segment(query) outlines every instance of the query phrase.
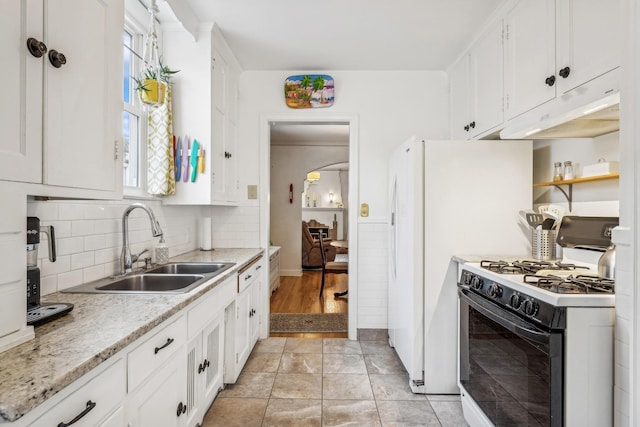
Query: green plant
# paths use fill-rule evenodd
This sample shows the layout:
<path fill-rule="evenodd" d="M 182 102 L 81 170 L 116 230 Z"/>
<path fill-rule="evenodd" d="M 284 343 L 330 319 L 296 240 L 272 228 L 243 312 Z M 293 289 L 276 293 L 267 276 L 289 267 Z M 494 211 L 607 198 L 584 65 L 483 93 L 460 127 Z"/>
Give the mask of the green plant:
<path fill-rule="evenodd" d="M 157 72 L 151 67 L 147 67 L 147 68 L 140 78 L 132 77 L 132 78 L 136 84 L 135 89 L 136 91 L 140 91 L 149 92 L 150 90 L 145 83 L 146 80 L 158 80 L 157 76 Z M 177 73 L 181 70 L 171 70 L 168 66 L 163 64 L 160 57 L 159 66 L 160 78 L 159 80 L 168 84 L 170 83 L 170 78 Z"/>

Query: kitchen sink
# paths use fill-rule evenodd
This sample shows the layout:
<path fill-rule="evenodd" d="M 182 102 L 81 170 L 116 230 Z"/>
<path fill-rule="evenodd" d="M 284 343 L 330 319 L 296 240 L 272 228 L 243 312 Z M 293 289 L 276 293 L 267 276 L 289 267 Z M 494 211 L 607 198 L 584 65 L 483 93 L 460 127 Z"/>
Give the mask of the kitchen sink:
<path fill-rule="evenodd" d="M 178 292 L 205 277 L 202 275 L 187 274 L 175 275 L 153 274 L 137 274 L 118 279 L 106 285 L 95 287 L 96 291 L 111 292 L 132 292 L 136 293 L 141 292 Z"/>
<path fill-rule="evenodd" d="M 232 263 L 171 263 L 159 266 L 146 271 L 146 274 L 170 274 L 174 275 L 179 274 L 207 274 L 226 270 L 235 264 Z"/>
<path fill-rule="evenodd" d="M 63 293 L 106 293 L 129 294 L 160 293 L 185 293 L 197 287 L 227 270 L 236 264 L 228 263 L 187 262 L 181 263 L 177 262 L 158 266 L 148 270 L 138 270 L 131 274 L 107 278 L 62 290 Z"/>

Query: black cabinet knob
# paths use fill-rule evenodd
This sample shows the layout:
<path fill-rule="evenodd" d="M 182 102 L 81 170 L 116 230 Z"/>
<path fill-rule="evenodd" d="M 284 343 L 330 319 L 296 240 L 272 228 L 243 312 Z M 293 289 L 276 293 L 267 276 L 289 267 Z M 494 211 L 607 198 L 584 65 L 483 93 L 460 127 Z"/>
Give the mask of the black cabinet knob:
<path fill-rule="evenodd" d="M 566 66 L 568 67 L 565 67 L 560 70 L 559 71 L 559 75 L 564 78 L 566 78 L 569 76 L 571 69 L 570 71 L 570 67 Z"/>
<path fill-rule="evenodd" d="M 552 86 L 556 83 L 555 82 L 556 79 L 554 75 L 550 76 L 545 79 L 545 84 L 546 84 L 551 87 Z"/>
<path fill-rule="evenodd" d="M 57 68 L 61 68 L 63 66 L 62 65 L 66 64 L 66 59 L 65 55 L 55 50 L 51 50 L 50 52 L 49 50 L 49 60 L 53 67 Z"/>
<path fill-rule="evenodd" d="M 464 130 L 468 132 L 470 128 L 470 127 L 469 125 L 465 125 L 464 128 Z"/>
<path fill-rule="evenodd" d="M 44 42 L 38 40 L 30 37 L 27 41 L 27 46 L 29 51 L 34 57 L 39 58 L 43 56 L 47 52 L 47 48 Z"/>
<path fill-rule="evenodd" d="M 182 414 L 185 413 L 186 413 L 187 407 L 181 402 L 180 402 L 177 407 L 176 413 L 178 417 Z"/>
<path fill-rule="evenodd" d="M 471 129 L 475 128 L 476 124 L 474 120 L 473 122 L 471 122 L 469 126 L 471 127 L 469 128 L 473 128 Z"/>

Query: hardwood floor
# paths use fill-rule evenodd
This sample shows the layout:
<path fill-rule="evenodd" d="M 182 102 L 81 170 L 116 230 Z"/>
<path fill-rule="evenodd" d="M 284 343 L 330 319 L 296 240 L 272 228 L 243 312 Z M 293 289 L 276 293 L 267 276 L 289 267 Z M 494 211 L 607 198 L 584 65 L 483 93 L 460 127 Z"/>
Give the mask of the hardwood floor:
<path fill-rule="evenodd" d="M 326 276 L 323 297 L 319 298 L 322 272 L 313 270 L 304 270 L 303 275 L 298 277 L 284 276 L 280 278 L 280 287 L 271 295 L 270 306 L 271 313 L 348 313 L 348 297 L 334 298 L 334 292 L 341 292 L 347 289 L 348 278 L 347 274 L 330 274 Z"/>
<path fill-rule="evenodd" d="M 326 276 L 323 297 L 319 298 L 322 271 L 304 270 L 302 276 L 295 277 L 291 276 L 281 276 L 280 281 L 280 286 L 272 295 L 270 301 L 270 313 L 348 313 L 348 297 L 334 298 L 334 292 L 341 292 L 347 289 L 349 277 L 345 274 L 331 274 Z M 269 336 L 276 337 L 323 338 L 346 338 L 349 334 L 343 333 L 299 333 L 291 334 L 273 333 Z"/>

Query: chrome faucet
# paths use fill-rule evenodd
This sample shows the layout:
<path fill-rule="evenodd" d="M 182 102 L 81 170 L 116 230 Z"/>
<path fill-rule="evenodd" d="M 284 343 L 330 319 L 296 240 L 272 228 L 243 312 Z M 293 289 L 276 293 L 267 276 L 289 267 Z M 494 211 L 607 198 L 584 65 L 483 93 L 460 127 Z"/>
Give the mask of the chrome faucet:
<path fill-rule="evenodd" d="M 144 204 L 138 203 L 134 203 L 127 207 L 124 212 L 122 218 L 122 226 L 123 244 L 120 261 L 121 267 L 121 272 L 123 275 L 132 271 L 133 263 L 137 261 L 141 254 L 147 251 L 147 249 L 143 250 L 140 254 L 134 254 L 132 255 L 129 247 L 128 224 L 128 219 L 130 212 L 137 208 L 143 209 L 148 215 L 151 221 L 152 235 L 155 237 L 162 236 L 163 232 L 152 210 Z"/>

